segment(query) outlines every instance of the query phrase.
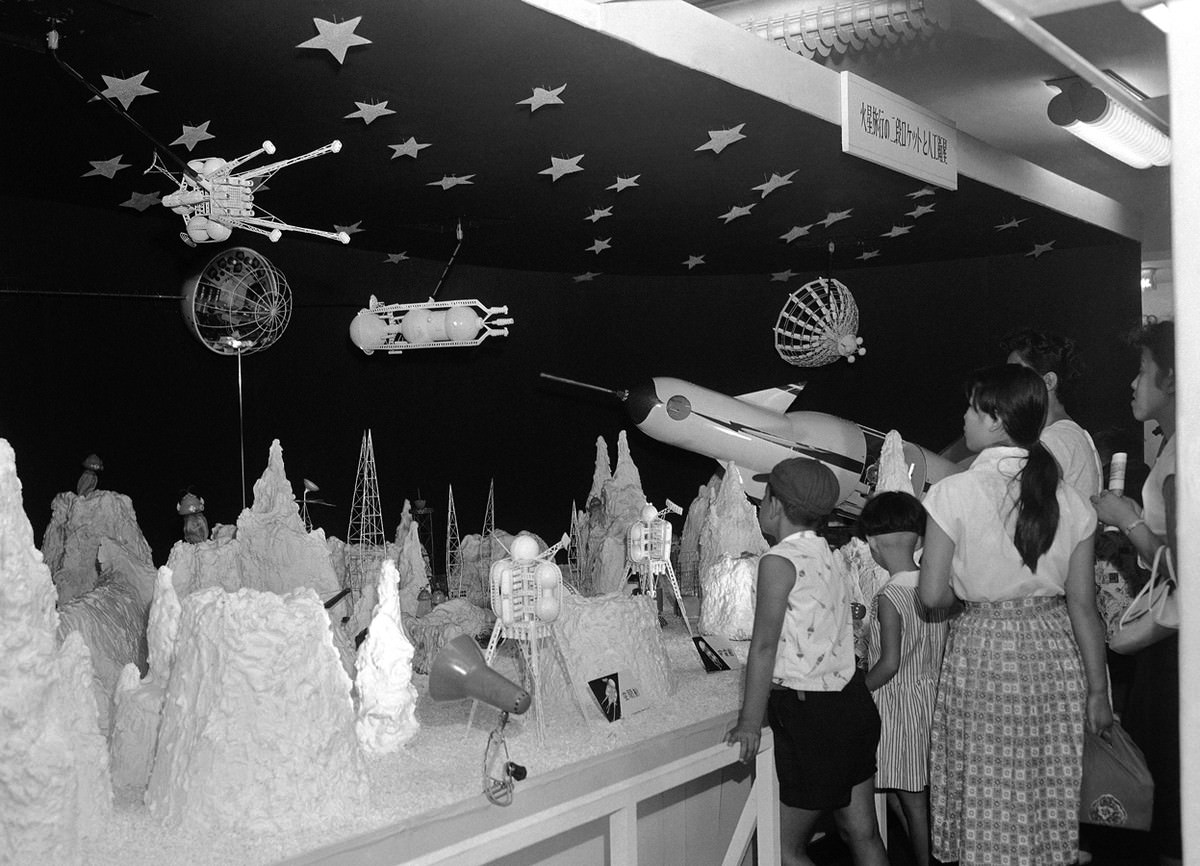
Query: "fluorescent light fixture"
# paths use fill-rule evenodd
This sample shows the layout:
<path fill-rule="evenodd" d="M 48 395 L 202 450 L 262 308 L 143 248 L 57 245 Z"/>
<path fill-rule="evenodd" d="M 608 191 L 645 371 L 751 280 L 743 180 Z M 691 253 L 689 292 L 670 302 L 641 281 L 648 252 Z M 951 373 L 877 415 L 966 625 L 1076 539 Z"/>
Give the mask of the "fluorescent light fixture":
<path fill-rule="evenodd" d="M 1169 4 L 1166 0 L 1122 0 L 1124 6 L 1131 11 L 1139 13 L 1164 33 L 1169 33 L 1169 23 L 1170 19 Z"/>
<path fill-rule="evenodd" d="M 1135 168 L 1143 169 L 1152 166 L 1165 166 L 1170 163 L 1171 143 L 1168 136 L 1121 105 L 1113 101 L 1097 88 L 1080 81 L 1075 81 L 1066 87 L 1050 101 L 1047 111 L 1049 119 L 1094 147 Z"/>

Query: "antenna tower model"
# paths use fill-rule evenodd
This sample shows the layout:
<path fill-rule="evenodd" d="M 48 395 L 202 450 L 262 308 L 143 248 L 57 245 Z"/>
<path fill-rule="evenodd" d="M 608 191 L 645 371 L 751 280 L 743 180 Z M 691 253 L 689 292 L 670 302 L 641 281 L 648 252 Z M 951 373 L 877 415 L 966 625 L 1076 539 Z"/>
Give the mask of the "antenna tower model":
<path fill-rule="evenodd" d="M 414 508 L 412 514 L 418 528 L 418 539 L 424 550 L 424 556 L 431 575 L 434 571 L 435 553 L 433 531 L 433 517 L 434 511 L 422 496 L 418 488 L 417 499 L 413 502 Z"/>
<path fill-rule="evenodd" d="M 489 489 L 479 549 L 478 560 L 481 575 L 488 575 L 493 558 L 495 525 L 494 504 L 494 478 L 489 480 Z"/>
<path fill-rule="evenodd" d="M 567 548 L 567 564 L 571 585 L 578 591 L 582 591 L 582 572 L 580 560 L 580 552 L 582 547 L 580 535 L 581 522 L 575 501 L 573 499 L 569 527 L 569 542 Z"/>
<path fill-rule="evenodd" d="M 356 602 L 361 596 L 363 583 L 369 564 L 375 562 L 386 540 L 382 520 L 371 429 L 367 428 L 363 435 L 347 535 L 346 565 L 347 569 L 347 584 Z"/>
<path fill-rule="evenodd" d="M 462 569 L 460 551 L 460 538 L 453 495 L 452 484 L 448 489 L 447 531 L 445 553 L 445 570 L 447 593 L 449 597 L 462 597 L 466 595 L 465 590 L 462 585 Z"/>

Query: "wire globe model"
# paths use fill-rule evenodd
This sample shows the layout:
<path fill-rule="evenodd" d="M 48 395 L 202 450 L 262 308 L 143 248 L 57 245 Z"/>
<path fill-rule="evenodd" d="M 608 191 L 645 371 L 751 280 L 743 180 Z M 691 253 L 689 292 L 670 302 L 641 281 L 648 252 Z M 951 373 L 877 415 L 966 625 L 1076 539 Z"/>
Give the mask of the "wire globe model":
<path fill-rule="evenodd" d="M 182 313 L 189 329 L 207 349 L 222 355 L 245 355 L 268 348 L 281 336 L 290 319 L 292 308 L 290 288 L 284 275 L 263 256 L 250 248 L 236 247 L 222 251 L 209 260 L 200 273 L 185 282 L 182 297 Z"/>
<path fill-rule="evenodd" d="M 806 284 L 790 295 L 781 312 L 774 328 L 775 344 L 778 353 L 786 362 L 803 367 L 821 366 L 846 358 L 848 362 L 854 362 L 857 356 L 865 354 L 861 338 L 857 336 L 858 322 L 858 309 L 850 290 L 839 281 L 831 278 L 819 278 Z"/>

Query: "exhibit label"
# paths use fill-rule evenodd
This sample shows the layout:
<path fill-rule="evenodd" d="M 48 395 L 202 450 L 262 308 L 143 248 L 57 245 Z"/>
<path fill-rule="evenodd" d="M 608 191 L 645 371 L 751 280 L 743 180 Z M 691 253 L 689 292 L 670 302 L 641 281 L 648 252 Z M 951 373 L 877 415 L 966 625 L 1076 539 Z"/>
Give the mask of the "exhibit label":
<path fill-rule="evenodd" d="M 842 151 L 944 188 L 957 190 L 958 131 L 953 123 L 918 105 L 847 71 L 840 72 Z"/>

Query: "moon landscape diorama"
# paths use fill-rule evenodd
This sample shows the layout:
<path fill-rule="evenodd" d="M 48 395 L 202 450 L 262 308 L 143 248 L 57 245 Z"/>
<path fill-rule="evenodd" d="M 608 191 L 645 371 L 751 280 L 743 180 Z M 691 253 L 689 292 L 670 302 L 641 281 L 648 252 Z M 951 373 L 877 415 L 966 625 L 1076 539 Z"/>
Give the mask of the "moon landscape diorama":
<path fill-rule="evenodd" d="M 742 765 L 723 738 L 736 716 L 753 622 L 757 560 L 770 546 L 758 527 L 759 475 L 790 456 L 814 457 L 834 472 L 840 499 L 824 530 L 869 629 L 872 598 L 887 579 L 853 529 L 864 502 L 880 489 L 915 493 L 961 470 L 962 381 L 972 369 L 1003 360 L 998 338 L 1021 325 L 1072 334 L 1090 359 L 1076 417 L 1139 454 L 1141 432 L 1127 416 L 1131 355 L 1117 339 L 1139 321 L 1139 236 L 1124 204 L 994 148 L 947 119 L 899 98 L 949 139 L 901 164 L 843 147 L 839 103 L 855 73 L 805 57 L 796 36 L 754 34 L 691 3 L 483 0 L 202 8 L 177 0 L 123 5 L 87 0 L 53 14 L 22 8 L 0 18 L 8 130 L 24 152 L 5 176 L 0 405 L 0 864 L 539 863 L 751 863 L 771 806 L 770 764 Z M 963 9 L 961 33 L 909 0 L 908 31 L 874 50 L 953 53 L 1005 26 Z"/>

